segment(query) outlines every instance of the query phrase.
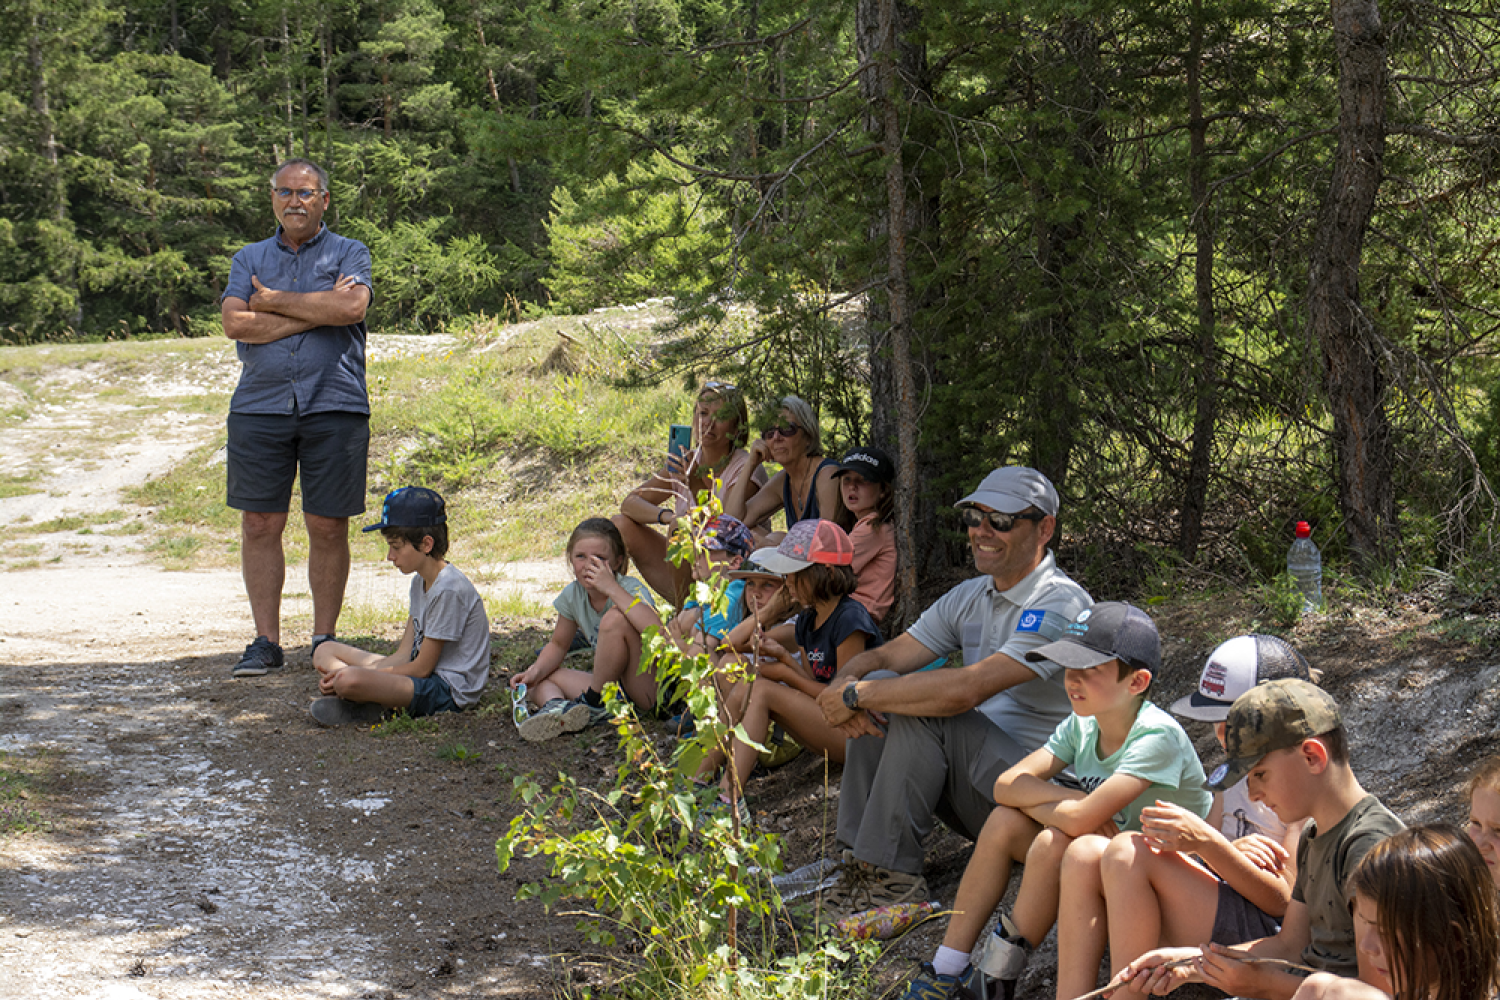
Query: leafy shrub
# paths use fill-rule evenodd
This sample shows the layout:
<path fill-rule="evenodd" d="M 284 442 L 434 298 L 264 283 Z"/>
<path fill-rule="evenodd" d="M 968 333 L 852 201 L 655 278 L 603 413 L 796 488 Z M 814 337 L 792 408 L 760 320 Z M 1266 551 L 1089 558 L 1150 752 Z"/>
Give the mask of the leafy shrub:
<path fill-rule="evenodd" d="M 686 655 L 655 628 L 647 633 L 648 656 L 654 656 L 664 700 L 685 692 L 700 723 L 699 736 L 665 756 L 644 732 L 616 684 L 606 689 L 622 757 L 612 786 L 602 790 L 587 788 L 563 773 L 547 788 L 530 775 L 514 779 L 515 792 L 524 806 L 495 848 L 500 869 L 506 871 L 515 855 L 551 858 L 550 879 L 521 887 L 520 895 L 554 906 L 565 900 L 582 901 L 588 908 L 579 930 L 594 944 L 612 949 L 623 978 L 611 991 L 630 998 L 779 997 L 834 998 L 866 994 L 868 985 L 859 965 L 848 967 L 856 951 L 826 940 L 778 957 L 778 945 L 798 935 L 769 877 L 780 868 L 780 838 L 740 824 L 732 809 L 717 808 L 717 785 L 697 789 L 688 777 L 702 754 L 726 733 L 708 720 L 718 719 L 712 664 L 707 655 Z M 694 509 L 693 529 L 674 538 L 672 558 L 679 563 L 695 558 L 711 506 Z M 699 598 L 723 607 L 725 582 L 699 584 Z M 866 964 L 874 956 L 867 945 L 857 952 Z"/>

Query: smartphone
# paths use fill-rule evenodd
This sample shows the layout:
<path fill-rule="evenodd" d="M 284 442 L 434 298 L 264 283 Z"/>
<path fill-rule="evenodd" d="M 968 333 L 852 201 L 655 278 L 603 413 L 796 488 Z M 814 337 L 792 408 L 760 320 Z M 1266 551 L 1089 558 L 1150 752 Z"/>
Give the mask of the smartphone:
<path fill-rule="evenodd" d="M 691 427 L 687 425 L 671 424 L 669 431 L 669 438 L 668 449 L 669 455 L 681 457 L 687 453 L 691 446 Z"/>

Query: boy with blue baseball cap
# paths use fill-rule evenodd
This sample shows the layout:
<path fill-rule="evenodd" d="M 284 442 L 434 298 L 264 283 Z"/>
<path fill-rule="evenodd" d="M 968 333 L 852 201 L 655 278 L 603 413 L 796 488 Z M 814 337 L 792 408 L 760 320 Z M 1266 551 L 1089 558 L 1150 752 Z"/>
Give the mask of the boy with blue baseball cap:
<path fill-rule="evenodd" d="M 445 560 L 449 540 L 444 499 L 433 490 L 407 486 L 389 493 L 383 502 L 381 522 L 362 529 L 366 532 L 380 530 L 388 545 L 387 559 L 401 572 L 413 576 L 409 601 L 410 614 L 397 650 L 387 657 L 332 640 L 322 643 L 313 655 L 314 666 L 318 671 L 321 696 L 309 707 L 314 720 L 325 726 L 379 721 L 387 710 L 405 709 L 414 717 L 464 709 L 476 704 L 487 682 L 490 659 L 490 630 L 483 600 L 464 574 Z"/>

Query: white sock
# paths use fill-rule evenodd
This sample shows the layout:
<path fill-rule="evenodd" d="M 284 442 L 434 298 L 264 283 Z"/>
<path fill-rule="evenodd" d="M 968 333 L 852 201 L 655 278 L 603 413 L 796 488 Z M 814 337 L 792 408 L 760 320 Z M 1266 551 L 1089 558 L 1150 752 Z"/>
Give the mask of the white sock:
<path fill-rule="evenodd" d="M 958 976 L 969 964 L 969 954 L 940 944 L 932 963 L 935 970 L 939 975 Z"/>

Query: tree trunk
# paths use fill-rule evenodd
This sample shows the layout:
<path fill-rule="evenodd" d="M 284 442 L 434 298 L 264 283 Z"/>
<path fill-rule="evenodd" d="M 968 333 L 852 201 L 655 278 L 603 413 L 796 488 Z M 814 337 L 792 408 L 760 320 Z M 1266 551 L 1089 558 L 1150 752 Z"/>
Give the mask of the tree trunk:
<path fill-rule="evenodd" d="M 28 36 L 28 56 L 32 87 L 32 106 L 38 125 L 38 150 L 48 166 L 49 211 L 59 222 L 67 218 L 67 210 L 64 186 L 62 182 L 54 121 L 50 111 L 50 96 L 42 45 L 43 27 L 37 14 L 33 12 L 31 19 L 31 30 Z"/>
<path fill-rule="evenodd" d="M 1396 536 L 1393 484 L 1394 452 L 1389 419 L 1384 407 L 1387 383 L 1381 363 L 1382 346 L 1373 322 L 1360 302 L 1359 274 L 1363 237 L 1372 214 L 1382 175 L 1385 121 L 1386 50 L 1376 0 L 1332 0 L 1331 10 L 1339 74 L 1338 139 L 1330 187 L 1319 214 L 1312 251 L 1309 278 L 1309 322 L 1322 350 L 1325 390 L 1332 415 L 1339 501 L 1353 553 L 1366 570 L 1381 561 Z"/>
<path fill-rule="evenodd" d="M 908 202 L 908 182 L 903 153 L 904 137 L 900 113 L 903 83 L 925 79 L 925 51 L 906 42 L 920 24 L 917 10 L 896 0 L 860 0 L 856 13 L 859 60 L 874 65 L 862 75 L 861 90 L 866 102 L 865 126 L 882 152 L 885 166 L 883 200 L 873 211 L 870 227 L 872 241 L 887 246 L 884 288 L 870 295 L 865 318 L 869 329 L 873 440 L 894 450 L 897 473 L 895 495 L 897 556 L 897 603 L 890 616 L 893 627 L 904 627 L 921 611 L 917 584 L 920 554 L 931 550 L 936 530 L 931 517 L 919 515 L 931 501 L 916 488 L 924 480 L 920 472 L 916 381 L 912 363 L 912 319 L 914 307 L 907 248 L 909 234 L 924 228 L 923 204 Z"/>
<path fill-rule="evenodd" d="M 1024 416 L 1030 464 L 1049 478 L 1063 492 L 1074 449 L 1083 423 L 1081 406 L 1073 387 L 1082 334 L 1097 324 L 1096 305 L 1078 295 L 1064 277 L 1091 251 L 1084 243 L 1087 231 L 1085 210 L 1059 218 L 1056 203 L 1064 193 L 1043 183 L 1033 186 L 1036 264 L 1046 283 L 1051 310 L 1038 321 L 1026 325 L 1020 350 L 1031 371 Z M 1059 22 L 1055 32 L 1068 65 L 1076 67 L 1076 73 L 1065 85 L 1033 95 L 1033 100 L 1068 110 L 1059 127 L 1067 132 L 1047 139 L 1041 146 L 1064 145 L 1077 168 L 1089 173 L 1107 159 L 1110 139 L 1101 114 L 1105 92 L 1100 82 L 1099 32 L 1090 20 L 1074 18 Z"/>
<path fill-rule="evenodd" d="M 1179 552 L 1186 561 L 1194 560 L 1200 543 L 1210 481 L 1218 399 L 1218 354 L 1213 286 L 1215 246 L 1208 192 L 1207 127 L 1203 112 L 1200 74 L 1202 69 L 1203 15 L 1201 0 L 1193 0 L 1191 7 L 1190 41 L 1186 70 L 1190 147 L 1189 172 L 1192 213 L 1191 227 L 1195 235 L 1195 293 L 1197 309 L 1197 356 L 1195 360 L 1195 412 L 1188 469 L 1184 484 L 1178 545 Z"/>

